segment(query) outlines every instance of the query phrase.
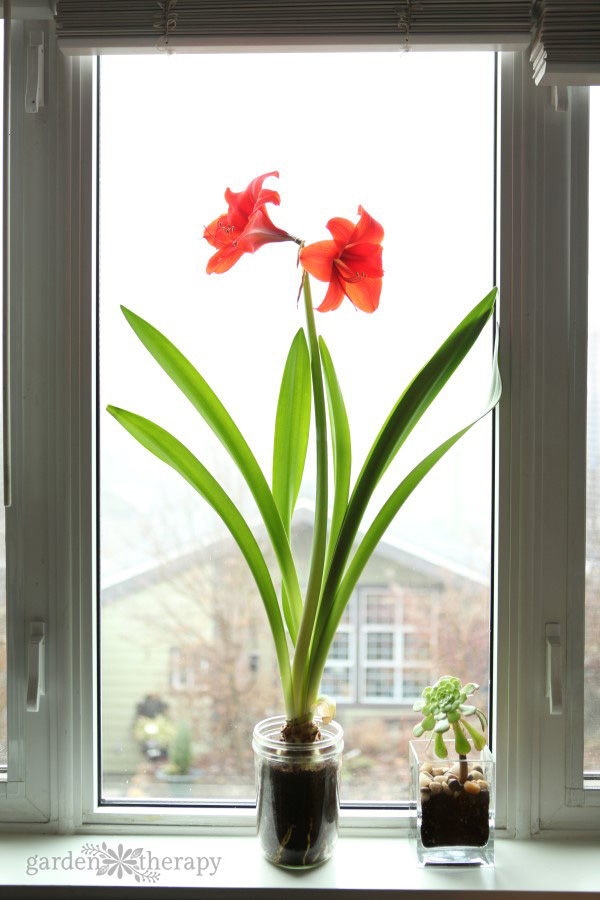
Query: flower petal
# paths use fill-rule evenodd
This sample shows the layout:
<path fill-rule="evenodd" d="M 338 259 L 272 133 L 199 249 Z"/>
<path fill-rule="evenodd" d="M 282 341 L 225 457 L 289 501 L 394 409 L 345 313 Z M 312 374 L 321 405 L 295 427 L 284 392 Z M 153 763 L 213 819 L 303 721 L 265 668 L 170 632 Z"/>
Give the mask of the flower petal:
<path fill-rule="evenodd" d="M 344 297 L 344 289 L 338 277 L 335 268 L 328 289 L 322 303 L 316 308 L 320 312 L 326 312 L 336 310 L 341 304 Z"/>
<path fill-rule="evenodd" d="M 281 196 L 275 191 L 262 188 L 264 180 L 271 176 L 279 177 L 278 171 L 273 171 L 254 178 L 243 192 L 233 192 L 229 187 L 225 192 L 225 199 L 228 204 L 228 222 L 243 231 L 250 217 L 257 207 L 269 202 L 279 205 Z"/>
<path fill-rule="evenodd" d="M 358 212 L 361 217 L 352 234 L 348 243 L 371 243 L 380 244 L 384 237 L 384 228 L 364 210 L 362 206 L 358 206 Z"/>
<path fill-rule="evenodd" d="M 245 252 L 231 245 L 221 248 L 209 259 L 206 270 L 207 274 L 217 273 L 221 274 L 229 270 L 240 258 Z"/>
<path fill-rule="evenodd" d="M 353 283 L 349 282 L 344 282 L 344 291 L 353 304 L 359 309 L 367 313 L 372 313 L 378 308 L 382 286 L 382 278 L 367 278 Z"/>
<path fill-rule="evenodd" d="M 299 256 L 299 260 L 304 269 L 320 281 L 328 281 L 332 278 L 333 261 L 338 252 L 337 246 L 335 241 L 329 240 L 314 243 L 304 247 L 300 251 Z"/>
<path fill-rule="evenodd" d="M 347 219 L 340 217 L 330 219 L 327 223 L 327 227 L 335 241 L 341 247 L 346 245 L 354 231 L 355 227 L 353 223 Z"/>
<path fill-rule="evenodd" d="M 219 248 L 231 244 L 239 233 L 233 225 L 229 225 L 227 221 L 227 214 L 223 214 L 216 219 L 204 228 L 203 236 L 212 247 Z"/>
<path fill-rule="evenodd" d="M 266 243 L 273 242 L 292 240 L 291 236 L 285 231 L 274 225 L 267 212 L 263 207 L 259 207 L 251 216 L 247 226 L 240 236 L 237 244 L 240 249 L 246 252 L 254 252 Z"/>
<path fill-rule="evenodd" d="M 372 278 L 380 278 L 383 276 L 382 259 L 382 248 L 380 245 L 371 243 L 352 244 L 346 248 L 342 255 L 341 260 L 353 273 Z"/>

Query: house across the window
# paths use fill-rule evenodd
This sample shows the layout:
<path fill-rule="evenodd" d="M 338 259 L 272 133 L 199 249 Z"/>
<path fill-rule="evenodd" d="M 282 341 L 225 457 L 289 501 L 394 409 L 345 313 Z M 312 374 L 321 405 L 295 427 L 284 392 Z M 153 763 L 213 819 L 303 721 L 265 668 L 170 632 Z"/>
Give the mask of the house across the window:
<path fill-rule="evenodd" d="M 144 768 L 145 746 L 136 712 L 149 694 L 160 704 L 160 729 L 168 721 L 172 734 L 181 721 L 190 726 L 206 783 L 196 787 L 201 796 L 220 796 L 224 786 L 219 784 L 229 759 L 240 796 L 251 796 L 251 757 L 238 741 L 260 718 L 281 712 L 276 664 L 259 596 L 231 537 L 220 535 L 196 547 L 115 578 L 102 594 L 104 732 L 103 737 L 103 771 L 107 797 L 122 795 L 124 782 L 137 784 L 139 798 L 158 797 L 164 786 L 156 782 L 152 759 Z M 346 609 L 330 653 L 320 688 L 337 700 L 339 718 L 350 738 L 368 731 L 409 732 L 414 720 L 412 704 L 425 687 L 447 670 L 462 670 L 461 662 L 468 645 L 468 671 L 478 673 L 485 684 L 488 647 L 487 606 L 489 586 L 484 574 L 473 573 L 399 540 L 383 540 L 368 565 Z M 292 525 L 292 543 L 305 581 L 310 553 L 314 512 L 307 506 L 299 506 Z M 362 767 L 375 765 L 362 738 L 359 749 Z M 345 782 L 365 776 L 354 760 Z M 254 529 L 268 560 L 269 554 L 263 528 Z M 168 736 L 163 739 L 165 757 L 168 753 Z"/>

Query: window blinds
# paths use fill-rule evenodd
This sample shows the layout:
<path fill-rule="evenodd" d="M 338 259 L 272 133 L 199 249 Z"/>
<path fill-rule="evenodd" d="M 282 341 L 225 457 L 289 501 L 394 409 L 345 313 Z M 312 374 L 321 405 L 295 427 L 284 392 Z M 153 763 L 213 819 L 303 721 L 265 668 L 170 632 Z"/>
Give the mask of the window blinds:
<path fill-rule="evenodd" d="M 531 56 L 534 78 L 537 84 L 570 85 L 581 85 L 600 84 L 600 0 L 536 0 L 532 10 L 534 33 Z"/>
<path fill-rule="evenodd" d="M 128 41 L 150 46 L 162 37 L 177 45 L 193 44 L 200 39 L 270 37 L 385 37 L 398 42 L 431 42 L 500 43 L 527 47 L 530 35 L 530 0 L 372 0 L 159 0 L 58 0 L 56 18 L 59 35 L 62 40 L 95 42 L 108 48 L 121 45 Z"/>
<path fill-rule="evenodd" d="M 62 49 L 74 53 L 151 48 L 181 50 L 224 44 L 242 45 L 311 43 L 376 44 L 414 48 L 451 45 L 495 49 L 530 49 L 534 79 L 541 84 L 591 84 L 600 82 L 600 0 L 56 0 L 56 24 Z"/>

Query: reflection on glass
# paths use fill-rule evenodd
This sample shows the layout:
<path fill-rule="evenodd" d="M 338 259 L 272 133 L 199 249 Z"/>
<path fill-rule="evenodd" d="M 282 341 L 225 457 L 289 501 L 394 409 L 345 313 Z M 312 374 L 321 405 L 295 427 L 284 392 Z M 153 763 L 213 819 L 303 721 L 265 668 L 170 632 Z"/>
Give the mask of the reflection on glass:
<path fill-rule="evenodd" d="M 584 772 L 600 776 L 600 261 L 597 250 L 600 245 L 600 88 L 593 86 L 590 91 L 589 254 L 588 299 L 588 382 L 587 405 L 587 495 L 586 590 L 584 705 Z"/>
<path fill-rule="evenodd" d="M 274 562 L 256 511 L 222 448 L 133 336 L 118 310 L 121 302 L 151 321 L 191 358 L 236 419 L 268 478 L 271 470 L 274 413 L 283 364 L 294 333 L 302 324 L 293 245 L 269 245 L 222 275 L 204 275 L 209 249 L 202 240 L 202 227 L 223 211 L 224 187 L 240 190 L 253 176 L 279 167 L 282 204 L 272 212 L 274 221 L 311 241 L 327 238 L 326 221 L 333 216 L 355 217 L 359 202 L 385 225 L 382 305 L 373 317 L 358 313 L 348 304 L 316 319 L 334 358 L 347 405 L 353 440 L 354 479 L 378 430 L 407 383 L 460 319 L 491 287 L 493 236 L 493 54 L 333 54 L 321 53 L 103 59 L 100 135 L 100 320 L 102 779 L 105 799 L 255 799 L 251 734 L 256 721 L 282 712 L 282 700 L 264 611 L 239 553 L 209 509 L 169 470 L 135 444 L 103 410 L 108 402 L 140 412 L 176 434 L 221 481 L 250 523 L 270 565 Z M 405 506 L 366 570 L 344 616 L 322 682 L 322 691 L 335 696 L 346 743 L 342 800 L 399 802 L 408 799 L 408 743 L 413 723 L 412 702 L 424 685 L 447 671 L 486 686 L 489 675 L 489 584 L 491 461 L 490 420 L 486 420 L 446 457 Z M 492 335 L 487 331 L 463 370 L 445 390 L 420 435 L 413 434 L 381 483 L 373 514 L 412 465 L 469 418 L 485 396 Z M 315 473 L 312 440 L 291 539 L 305 581 L 310 551 Z M 178 733 L 188 726 L 194 760 L 187 778 L 172 779 Z M 352 102 L 333 101 L 325 86 L 354 71 L 368 74 L 353 80 Z M 253 84 L 251 103 L 240 84 Z M 323 285 L 312 287 L 319 303 Z"/>

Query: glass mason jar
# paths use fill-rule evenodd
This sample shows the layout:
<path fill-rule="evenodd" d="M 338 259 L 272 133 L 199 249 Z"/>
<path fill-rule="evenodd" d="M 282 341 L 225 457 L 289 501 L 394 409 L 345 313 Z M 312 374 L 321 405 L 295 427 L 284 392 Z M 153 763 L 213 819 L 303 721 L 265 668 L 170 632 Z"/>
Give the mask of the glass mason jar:
<path fill-rule="evenodd" d="M 253 738 L 257 794 L 257 832 L 264 855 L 270 862 L 286 868 L 301 869 L 319 865 L 331 857 L 338 835 L 340 770 L 343 747 L 343 730 L 337 722 L 333 721 L 325 725 L 317 718 L 321 739 L 312 743 L 285 743 L 280 738 L 282 728 L 286 723 L 285 717 L 279 716 L 264 720 L 255 726 Z"/>
<path fill-rule="evenodd" d="M 411 821 L 411 839 L 416 849 L 419 865 L 467 865 L 494 866 L 495 782 L 495 764 L 493 756 L 486 746 L 481 752 L 475 751 L 462 761 L 455 753 L 442 760 L 435 756 L 431 741 L 410 741 L 411 798 L 414 812 Z"/>

